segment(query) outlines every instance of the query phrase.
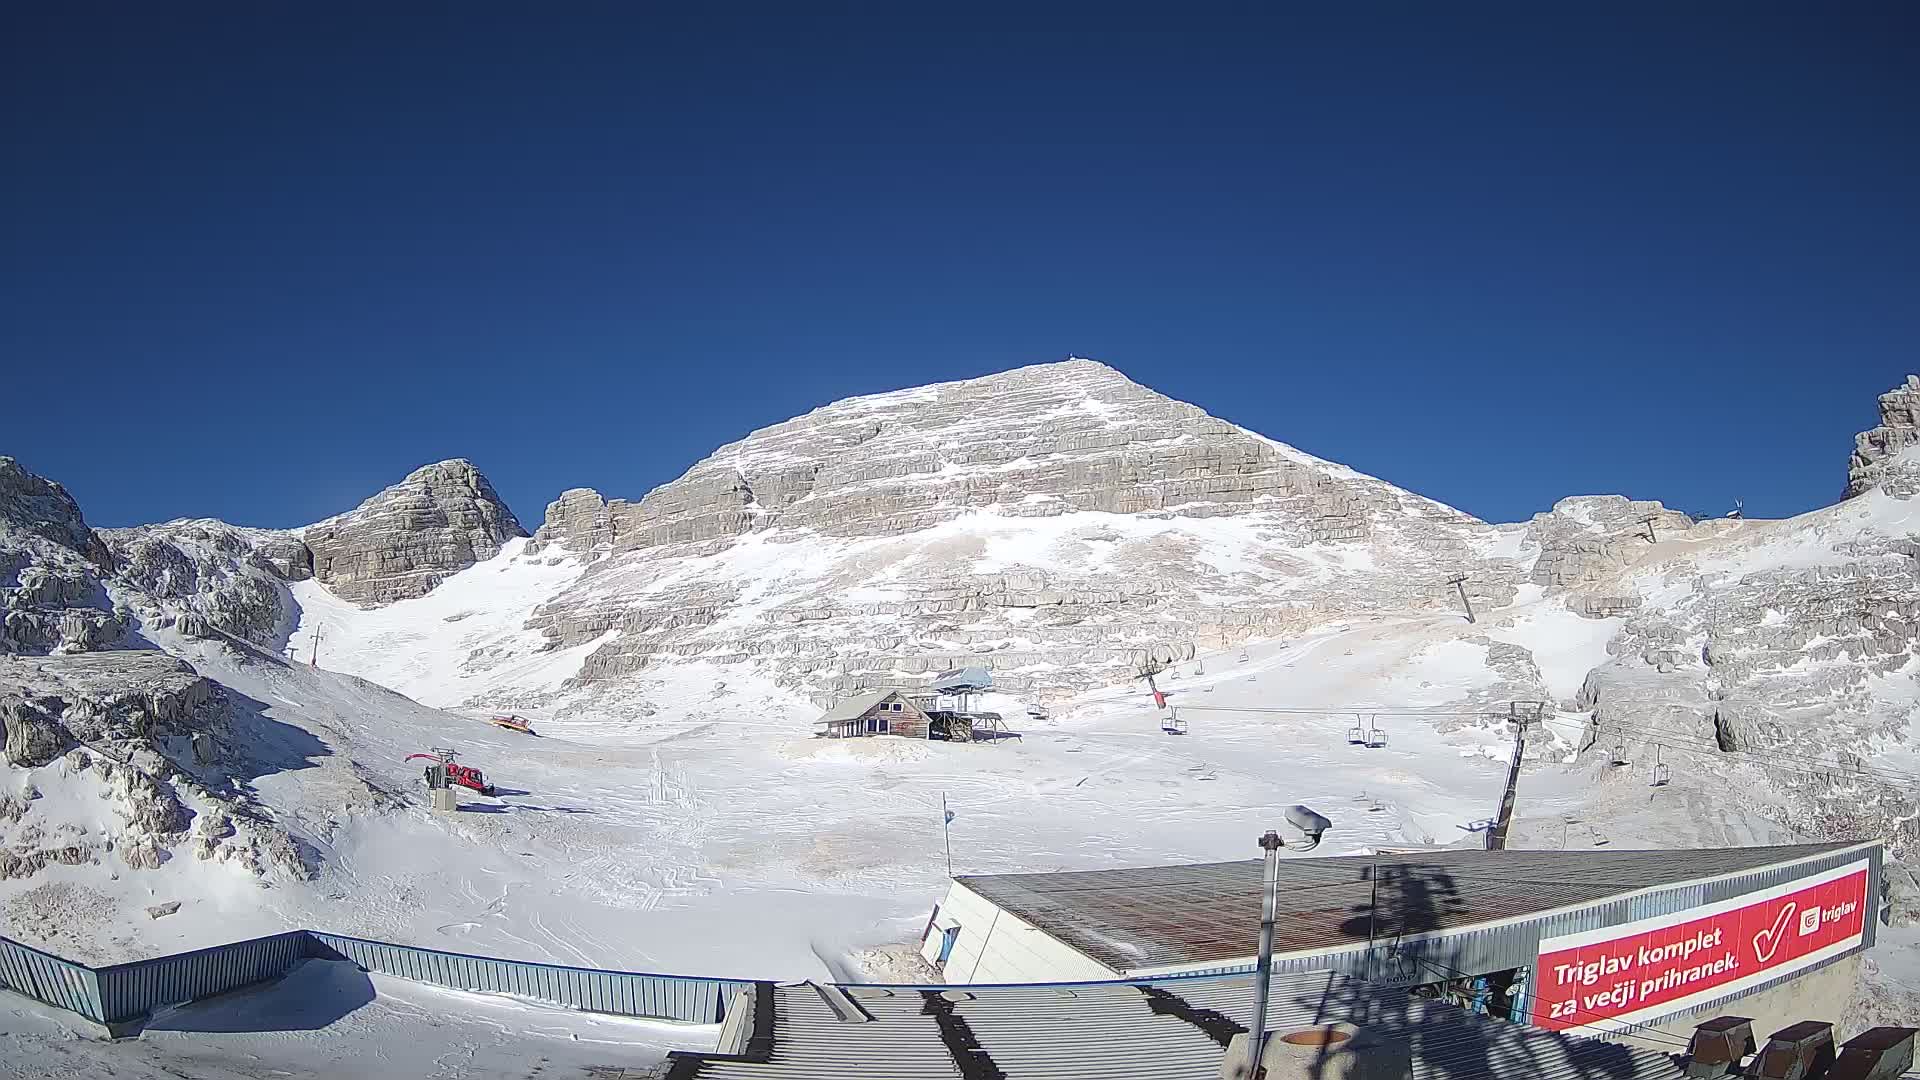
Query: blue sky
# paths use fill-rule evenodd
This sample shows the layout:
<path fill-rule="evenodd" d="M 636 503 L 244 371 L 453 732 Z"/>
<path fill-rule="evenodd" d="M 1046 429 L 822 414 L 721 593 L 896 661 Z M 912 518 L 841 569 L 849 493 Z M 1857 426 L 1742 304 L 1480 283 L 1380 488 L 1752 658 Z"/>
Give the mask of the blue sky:
<path fill-rule="evenodd" d="M 738 6 L 705 17 L 662 5 L 13 5 L 0 15 L 0 383 L 6 390 L 0 450 L 71 487 L 96 525 L 200 515 L 285 527 L 344 510 L 424 461 L 472 457 L 530 526 L 567 486 L 636 498 L 725 442 L 833 399 L 1077 355 L 1101 358 L 1162 393 L 1493 520 L 1522 519 L 1567 494 L 1616 491 L 1700 512 L 1800 513 L 1837 497 L 1853 433 L 1873 422 L 1873 399 L 1920 362 L 1920 5 L 1872 5 L 1548 5 L 1176 6 L 1130 16 L 1115 6 L 842 6 L 803 18 Z"/>

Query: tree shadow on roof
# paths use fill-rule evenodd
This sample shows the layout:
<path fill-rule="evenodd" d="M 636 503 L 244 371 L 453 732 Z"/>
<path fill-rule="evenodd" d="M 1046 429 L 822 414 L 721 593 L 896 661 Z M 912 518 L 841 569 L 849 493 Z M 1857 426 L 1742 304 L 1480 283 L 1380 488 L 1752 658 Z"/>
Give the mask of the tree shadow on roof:
<path fill-rule="evenodd" d="M 1483 1080 L 1490 1077 L 1572 1076 L 1620 1080 L 1672 1075 L 1665 1055 L 1580 1036 L 1580 1032 L 1553 1033 L 1527 1025 L 1475 1014 L 1445 1002 L 1413 997 L 1404 987 L 1384 986 L 1334 974 L 1303 977 L 1318 985 L 1300 988 L 1301 977 L 1285 977 L 1291 986 L 1276 981 L 1276 1007 L 1269 1017 L 1269 1037 L 1303 1026 L 1348 1022 L 1408 1047 L 1415 1075 L 1425 1080 Z M 1321 1050 L 1306 1071 L 1316 1080 L 1341 1075 L 1330 1048 Z"/>

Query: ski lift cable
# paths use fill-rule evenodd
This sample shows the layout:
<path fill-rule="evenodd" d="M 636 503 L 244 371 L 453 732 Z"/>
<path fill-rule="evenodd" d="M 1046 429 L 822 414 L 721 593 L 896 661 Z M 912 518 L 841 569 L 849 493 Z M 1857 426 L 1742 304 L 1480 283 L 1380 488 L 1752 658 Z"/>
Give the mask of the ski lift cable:
<path fill-rule="evenodd" d="M 1543 715 L 1536 722 L 1585 733 L 1589 731 L 1599 734 L 1615 733 L 1636 736 L 1677 751 L 1706 754 L 1718 758 L 1738 757 L 1773 768 L 1819 776 L 1829 775 L 1897 784 L 1920 784 L 1920 776 L 1869 766 L 1827 766 L 1801 755 L 1783 752 L 1768 754 L 1737 749 L 1725 751 L 1676 742 L 1671 734 L 1608 721 L 1572 720 Z M 1496 715 L 1488 710 L 1354 709 L 1254 706 L 1184 705 L 1185 709 L 1200 711 L 1309 716 L 1346 719 L 1357 714 L 1392 718 L 1456 718 L 1489 719 Z M 1811 769 L 1797 769 L 1780 763 L 1784 760 L 1801 762 Z"/>

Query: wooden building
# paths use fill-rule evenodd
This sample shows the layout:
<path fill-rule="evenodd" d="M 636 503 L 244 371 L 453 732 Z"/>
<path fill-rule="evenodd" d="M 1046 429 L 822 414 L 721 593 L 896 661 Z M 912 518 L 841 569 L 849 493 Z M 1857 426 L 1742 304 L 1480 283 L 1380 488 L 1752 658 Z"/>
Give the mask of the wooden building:
<path fill-rule="evenodd" d="M 873 691 L 838 701 L 816 724 L 821 730 L 816 733 L 821 737 L 840 738 L 893 735 L 924 739 L 930 736 L 930 718 L 923 708 L 900 691 Z"/>

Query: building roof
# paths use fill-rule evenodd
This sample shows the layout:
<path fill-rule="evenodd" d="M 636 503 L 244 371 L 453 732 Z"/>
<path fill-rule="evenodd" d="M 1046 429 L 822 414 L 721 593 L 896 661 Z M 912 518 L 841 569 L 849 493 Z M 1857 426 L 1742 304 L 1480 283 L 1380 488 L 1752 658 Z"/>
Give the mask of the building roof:
<path fill-rule="evenodd" d="M 1844 850 L 1849 843 L 1775 847 L 1682 850 L 1440 851 L 1361 857 L 1282 859 L 1274 949 L 1279 954 L 1351 947 L 1376 939 L 1422 934 L 1574 907 L 1639 890 L 1741 872 Z M 954 879 L 987 900 L 1118 973 L 1243 960 L 1256 951 L 1251 929 L 1260 925 L 1262 863 L 1257 860 L 1081 872 L 971 876 Z M 1377 892 L 1371 874 L 1378 865 Z"/>
<path fill-rule="evenodd" d="M 815 724 L 822 724 L 860 719 L 871 708 L 897 693 L 891 690 L 881 690 L 862 694 L 847 698 L 835 703 Z"/>
<path fill-rule="evenodd" d="M 850 1022 L 828 1002 L 836 990 L 805 984 L 772 988 L 767 1040 L 755 1051 L 723 1060 L 708 1055 L 677 1055 L 672 1080 L 843 1080 L 848 1077 L 885 1077 L 891 1080 L 1001 1076 L 1008 1080 L 1217 1080 L 1231 1036 L 1246 1032 L 1252 1010 L 1253 980 L 1243 975 L 1111 983 L 976 988 L 842 987 L 871 1021 Z M 1267 1026 L 1270 1033 L 1342 1020 L 1411 1045 L 1414 1080 L 1521 1077 L 1531 1080 L 1677 1080 L 1682 1072 L 1667 1055 L 1476 1016 L 1456 1007 L 1336 974 L 1274 977 Z"/>
<path fill-rule="evenodd" d="M 950 670 L 937 674 L 930 685 L 933 690 L 944 693 L 968 692 L 985 690 L 993 685 L 992 675 L 985 667 L 969 666 Z"/>

